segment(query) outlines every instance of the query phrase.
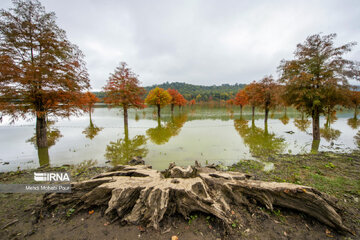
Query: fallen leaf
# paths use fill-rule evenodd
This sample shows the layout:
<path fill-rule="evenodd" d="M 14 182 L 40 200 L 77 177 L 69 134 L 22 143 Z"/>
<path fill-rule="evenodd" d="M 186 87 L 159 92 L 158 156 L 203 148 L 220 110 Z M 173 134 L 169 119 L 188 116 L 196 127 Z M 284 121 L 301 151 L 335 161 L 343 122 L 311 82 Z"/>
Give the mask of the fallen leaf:
<path fill-rule="evenodd" d="M 327 237 L 333 237 L 335 236 L 331 235 L 331 231 L 327 229 L 325 231 Z"/>
<path fill-rule="evenodd" d="M 103 224 L 105 225 L 103 226 L 107 226 L 111 223 L 107 222 Z"/>
<path fill-rule="evenodd" d="M 231 213 L 233 215 L 236 213 L 232 210 Z"/>
<path fill-rule="evenodd" d="M 94 213 L 94 210 L 90 210 L 89 212 L 89 216 L 90 215 Z"/>
<path fill-rule="evenodd" d="M 249 227 L 248 229 L 245 230 L 244 233 L 249 233 L 250 231 Z"/>
<path fill-rule="evenodd" d="M 289 193 L 289 190 L 287 189 L 284 190 L 285 193 Z"/>
<path fill-rule="evenodd" d="M 171 237 L 171 240 L 178 240 L 179 238 L 175 235 Z"/>
<path fill-rule="evenodd" d="M 284 236 L 287 236 L 287 234 L 284 230 L 283 234 L 284 232 Z"/>

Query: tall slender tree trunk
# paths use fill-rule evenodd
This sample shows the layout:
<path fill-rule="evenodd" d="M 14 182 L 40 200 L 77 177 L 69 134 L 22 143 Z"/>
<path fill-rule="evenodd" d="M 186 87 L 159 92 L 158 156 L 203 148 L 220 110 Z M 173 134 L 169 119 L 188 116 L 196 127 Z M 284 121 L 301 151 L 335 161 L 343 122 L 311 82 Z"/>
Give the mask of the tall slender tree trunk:
<path fill-rule="evenodd" d="M 127 107 L 123 107 L 124 117 L 124 127 L 127 127 L 128 125 L 128 111 Z"/>
<path fill-rule="evenodd" d="M 47 139 L 46 116 L 44 115 L 40 117 L 38 116 L 36 120 L 36 139 L 37 147 L 39 148 L 48 147 Z"/>
<path fill-rule="evenodd" d="M 174 109 L 174 104 L 171 104 L 171 113 L 173 113 Z"/>
<path fill-rule="evenodd" d="M 312 113 L 312 117 L 313 133 L 313 140 L 317 140 L 320 141 L 320 116 L 319 112 L 317 108 L 315 108 Z"/>
<path fill-rule="evenodd" d="M 157 105 L 157 112 L 158 118 L 159 120 L 161 116 L 160 115 L 160 109 L 161 111 L 160 105 Z"/>
<path fill-rule="evenodd" d="M 255 106 L 252 106 L 252 120 L 254 120 L 255 114 Z"/>
<path fill-rule="evenodd" d="M 240 105 L 240 116 L 242 116 L 242 107 L 244 106 Z"/>
<path fill-rule="evenodd" d="M 358 106 L 355 106 L 354 113 L 354 119 L 357 119 L 357 110 Z"/>
<path fill-rule="evenodd" d="M 285 116 L 287 113 L 287 107 L 285 105 L 284 110 Z"/>
<path fill-rule="evenodd" d="M 129 136 L 128 125 L 125 125 L 124 128 L 125 142 L 128 142 L 129 140 Z"/>
<path fill-rule="evenodd" d="M 264 121 L 266 125 L 267 125 L 269 110 L 269 108 L 267 107 L 265 107 L 265 117 Z"/>

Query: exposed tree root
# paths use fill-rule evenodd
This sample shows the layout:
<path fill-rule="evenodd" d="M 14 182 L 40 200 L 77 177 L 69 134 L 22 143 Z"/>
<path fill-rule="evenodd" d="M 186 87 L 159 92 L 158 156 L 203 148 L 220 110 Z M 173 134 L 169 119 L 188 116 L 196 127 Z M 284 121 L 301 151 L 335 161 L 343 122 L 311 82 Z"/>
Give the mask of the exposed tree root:
<path fill-rule="evenodd" d="M 272 210 L 274 206 L 292 209 L 305 213 L 317 219 L 321 222 L 329 226 L 342 231 L 350 231 L 343 224 L 340 216 L 336 211 L 336 199 L 309 187 L 287 183 L 266 182 L 251 179 L 249 175 L 236 172 L 223 172 L 210 168 L 197 166 L 184 169 L 173 164 L 163 172 L 156 171 L 145 165 L 131 166 L 118 166 L 117 171 L 107 172 L 85 181 L 72 183 L 72 194 L 49 194 L 44 197 L 44 204 L 49 207 L 54 207 L 59 204 L 76 204 L 76 210 L 84 209 L 94 206 L 106 206 L 105 215 L 133 224 L 145 224 L 157 229 L 164 216 L 179 213 L 187 219 L 193 211 L 198 211 L 215 216 L 227 224 L 231 224 L 233 219 L 231 206 L 248 205 L 249 201 L 258 202 Z"/>

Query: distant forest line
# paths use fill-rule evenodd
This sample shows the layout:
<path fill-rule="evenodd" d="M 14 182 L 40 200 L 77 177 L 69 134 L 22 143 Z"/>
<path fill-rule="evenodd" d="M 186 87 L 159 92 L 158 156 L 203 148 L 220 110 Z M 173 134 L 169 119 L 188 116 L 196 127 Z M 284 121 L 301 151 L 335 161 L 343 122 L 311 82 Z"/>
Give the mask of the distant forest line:
<path fill-rule="evenodd" d="M 189 101 L 193 99 L 197 101 L 204 101 L 206 102 L 211 100 L 216 101 L 224 100 L 225 101 L 233 98 L 239 90 L 244 88 L 247 84 L 227 84 L 207 86 L 201 85 L 195 85 L 186 83 L 176 82 L 165 82 L 165 83 L 153 85 L 152 86 L 144 87 L 146 91 L 145 97 L 151 89 L 153 89 L 157 87 L 162 88 L 166 90 L 170 88 L 171 89 L 175 89 L 183 95 L 185 99 Z M 102 91 L 98 92 L 93 92 L 96 96 L 102 100 L 105 96 L 105 92 Z"/>

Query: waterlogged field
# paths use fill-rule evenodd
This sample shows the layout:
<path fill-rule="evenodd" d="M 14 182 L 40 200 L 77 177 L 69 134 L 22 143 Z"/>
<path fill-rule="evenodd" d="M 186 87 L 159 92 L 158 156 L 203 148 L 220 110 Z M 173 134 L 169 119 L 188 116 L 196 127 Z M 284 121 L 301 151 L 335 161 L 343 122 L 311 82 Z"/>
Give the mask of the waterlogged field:
<path fill-rule="evenodd" d="M 98 166 L 124 164 L 134 156 L 142 156 L 148 164 L 159 170 L 166 168 L 170 162 L 174 162 L 178 165 L 185 166 L 191 164 L 196 160 L 203 164 L 214 164 L 230 165 L 244 159 L 252 159 L 265 162 L 274 154 L 283 153 L 310 153 L 312 144 L 311 125 L 310 119 L 302 118 L 301 114 L 293 110 L 288 110 L 286 114 L 282 111 L 271 112 L 267 127 L 264 125 L 263 112 L 257 112 L 254 122 L 251 118 L 251 113 L 249 109 L 245 109 L 241 118 L 238 108 L 212 107 L 197 106 L 193 108 L 188 107 L 180 111 L 176 108 L 172 117 L 169 108 L 162 109 L 162 120 L 158 122 L 153 108 L 130 112 L 128 132 L 124 129 L 122 113 L 119 109 L 95 108 L 91 121 L 88 115 L 63 119 L 57 119 L 49 122 L 48 133 L 49 148 L 37 150 L 34 144 L 35 140 L 35 120 L 20 120 L 10 126 L 8 119 L 4 118 L 0 126 L 0 171 L 10 171 L 19 169 L 35 168 L 45 164 L 53 166 L 60 166 L 64 164 L 78 164 L 87 160 L 95 161 Z M 325 119 L 321 118 L 322 134 L 319 151 L 330 151 L 345 152 L 357 148 L 360 137 L 357 130 L 360 125 L 360 121 L 353 118 L 353 112 L 342 111 L 331 122 L 330 127 L 324 127 Z M 268 169 L 270 165 L 265 165 Z"/>

